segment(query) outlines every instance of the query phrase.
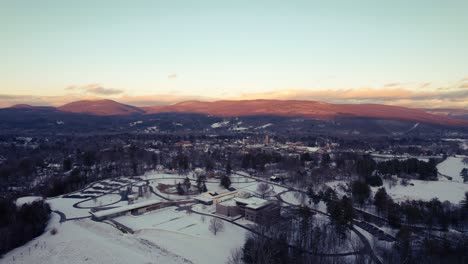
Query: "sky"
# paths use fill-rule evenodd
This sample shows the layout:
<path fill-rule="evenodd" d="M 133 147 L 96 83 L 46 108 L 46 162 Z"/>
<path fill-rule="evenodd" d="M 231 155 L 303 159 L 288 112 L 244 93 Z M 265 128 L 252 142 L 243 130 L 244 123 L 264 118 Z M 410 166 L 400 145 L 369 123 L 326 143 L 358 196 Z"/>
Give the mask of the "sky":
<path fill-rule="evenodd" d="M 396 1 L 368 0 L 247 1 L 199 0 L 144 1 L 102 0 L 98 1 L 0 0 L 0 106 L 22 103 L 56 105 L 84 98 L 109 98 L 138 105 L 165 104 L 183 100 L 256 99 L 260 98 L 321 100 L 338 103 L 381 103 L 417 107 L 468 107 L 468 0 L 433 1 L 429 0 Z"/>

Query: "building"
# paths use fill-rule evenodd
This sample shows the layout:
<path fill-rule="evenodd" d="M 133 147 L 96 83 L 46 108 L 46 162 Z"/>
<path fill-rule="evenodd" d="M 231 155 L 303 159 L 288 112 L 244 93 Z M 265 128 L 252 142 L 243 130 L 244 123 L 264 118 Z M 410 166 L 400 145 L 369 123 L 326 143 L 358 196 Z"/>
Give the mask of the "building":
<path fill-rule="evenodd" d="M 150 200 L 139 203 L 134 203 L 123 206 L 108 209 L 98 210 L 90 210 L 93 219 L 100 221 L 124 215 L 131 213 L 131 214 L 136 215 L 141 214 L 159 209 L 166 207 L 180 205 L 195 202 L 192 200 L 168 201 L 162 202 L 159 200 Z"/>
<path fill-rule="evenodd" d="M 142 186 L 138 186 L 138 197 L 142 197 L 149 192 L 149 186 L 147 185 L 140 185 Z"/>
<path fill-rule="evenodd" d="M 191 147 L 194 145 L 189 141 L 180 141 L 176 143 L 175 142 L 175 146 L 185 148 Z"/>
<path fill-rule="evenodd" d="M 245 217 L 245 219 L 251 221 L 259 223 L 265 223 L 272 220 L 277 219 L 280 215 L 280 207 L 277 203 L 255 197 L 243 198 L 237 198 L 239 197 L 223 201 L 216 204 L 216 213 L 229 217 L 234 217 L 240 215 Z"/>
<path fill-rule="evenodd" d="M 279 218 L 280 216 L 280 208 L 278 204 L 271 202 L 261 205 L 246 205 L 245 208 L 245 219 L 255 222 L 260 223 L 267 223 Z"/>
<path fill-rule="evenodd" d="M 202 204 L 208 205 L 212 205 L 213 203 L 213 199 L 202 196 L 199 196 L 194 198 L 195 200 Z"/>
<path fill-rule="evenodd" d="M 230 199 L 216 204 L 216 213 L 219 214 L 224 215 L 228 217 L 233 217 L 241 215 L 241 211 L 238 205 L 234 199 Z"/>
<path fill-rule="evenodd" d="M 137 199 L 137 197 L 134 197 L 136 196 L 131 194 L 127 196 L 128 202 L 128 204 L 133 204 Z"/>

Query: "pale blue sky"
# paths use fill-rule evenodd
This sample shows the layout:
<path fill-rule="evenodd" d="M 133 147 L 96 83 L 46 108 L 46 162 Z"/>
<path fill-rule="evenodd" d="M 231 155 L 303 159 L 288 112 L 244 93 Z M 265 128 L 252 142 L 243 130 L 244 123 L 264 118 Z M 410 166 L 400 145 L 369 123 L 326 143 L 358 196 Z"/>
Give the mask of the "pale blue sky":
<path fill-rule="evenodd" d="M 12 1 L 0 0 L 0 94 L 31 95 L 67 95 L 71 90 L 65 87 L 98 84 L 103 87 L 123 90 L 125 95 L 182 94 L 216 97 L 233 97 L 248 93 L 259 93 L 287 89 L 315 90 L 357 88 L 361 87 L 382 88 L 387 83 L 403 83 L 405 89 L 414 89 L 424 82 L 431 82 L 434 87 L 454 83 L 468 76 L 468 1 L 421 1 L 417 0 L 405 1 L 252 1 L 76 1 Z M 176 78 L 167 78 L 175 73 Z"/>

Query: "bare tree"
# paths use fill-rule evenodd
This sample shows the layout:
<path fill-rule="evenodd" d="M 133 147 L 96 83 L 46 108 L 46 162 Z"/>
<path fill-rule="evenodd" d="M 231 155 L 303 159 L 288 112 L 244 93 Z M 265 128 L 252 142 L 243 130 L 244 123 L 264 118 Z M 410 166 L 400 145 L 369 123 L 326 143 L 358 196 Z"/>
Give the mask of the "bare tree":
<path fill-rule="evenodd" d="M 213 218 L 210 220 L 209 229 L 215 236 L 218 232 L 224 230 L 224 224 L 222 220 L 218 218 Z"/>
<path fill-rule="evenodd" d="M 266 183 L 262 182 L 258 184 L 256 192 L 261 198 L 265 198 L 270 191 L 270 185 Z"/>

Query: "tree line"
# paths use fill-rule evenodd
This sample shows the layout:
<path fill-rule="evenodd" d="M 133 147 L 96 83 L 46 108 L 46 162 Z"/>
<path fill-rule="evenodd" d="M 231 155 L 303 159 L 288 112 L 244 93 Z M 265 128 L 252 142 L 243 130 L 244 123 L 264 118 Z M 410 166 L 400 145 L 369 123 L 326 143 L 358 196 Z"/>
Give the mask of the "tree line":
<path fill-rule="evenodd" d="M 0 256 L 11 250 L 24 244 L 43 233 L 49 219 L 51 210 L 48 204 L 42 201 L 36 201 L 29 204 L 25 204 L 18 208 L 13 200 L 2 198 L 0 198 L 0 236 L 1 240 L 0 247 Z"/>

